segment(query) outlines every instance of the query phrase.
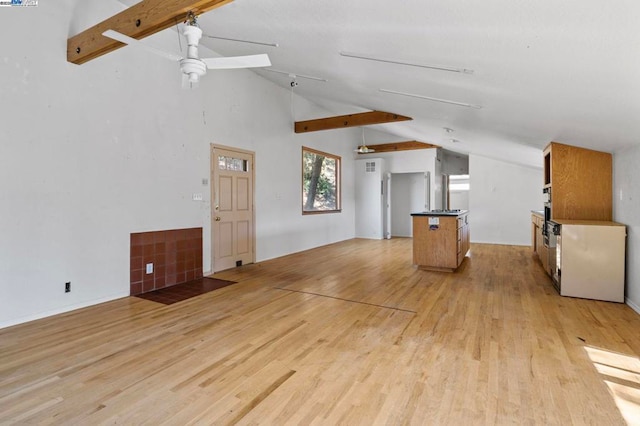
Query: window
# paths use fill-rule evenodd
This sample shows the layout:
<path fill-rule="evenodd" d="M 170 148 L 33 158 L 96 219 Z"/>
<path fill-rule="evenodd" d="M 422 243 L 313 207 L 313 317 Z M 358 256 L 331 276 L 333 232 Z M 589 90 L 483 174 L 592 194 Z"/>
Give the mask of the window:
<path fill-rule="evenodd" d="M 302 147 L 302 210 L 304 214 L 339 212 L 341 208 L 340 201 L 340 176 L 341 158 L 337 156 L 308 148 Z"/>
<path fill-rule="evenodd" d="M 470 187 L 469 180 L 469 175 L 449 175 L 449 191 L 469 191 Z"/>
<path fill-rule="evenodd" d="M 236 158 L 223 156 L 218 156 L 218 165 L 220 170 L 224 170 L 245 172 L 249 171 L 248 165 L 248 161 L 243 159 Z"/>

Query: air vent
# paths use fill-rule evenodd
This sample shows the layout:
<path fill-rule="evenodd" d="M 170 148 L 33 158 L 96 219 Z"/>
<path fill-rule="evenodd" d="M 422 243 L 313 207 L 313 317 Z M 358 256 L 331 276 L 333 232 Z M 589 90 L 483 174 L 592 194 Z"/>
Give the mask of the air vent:
<path fill-rule="evenodd" d="M 374 162 L 366 162 L 366 167 L 365 169 L 366 173 L 372 173 L 376 171 L 376 163 Z"/>

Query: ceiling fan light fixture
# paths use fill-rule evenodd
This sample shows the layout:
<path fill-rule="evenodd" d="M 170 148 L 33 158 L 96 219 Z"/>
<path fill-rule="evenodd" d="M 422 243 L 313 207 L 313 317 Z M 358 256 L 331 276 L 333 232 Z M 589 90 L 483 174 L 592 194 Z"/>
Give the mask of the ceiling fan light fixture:
<path fill-rule="evenodd" d="M 354 151 L 357 152 L 359 154 L 364 154 L 371 153 L 375 152 L 375 150 L 367 147 L 366 145 L 360 145 L 362 146 L 358 146 L 358 148 Z"/>
<path fill-rule="evenodd" d="M 356 150 L 353 151 L 359 154 L 364 154 L 376 152 L 374 151 L 376 150 L 368 148 L 366 145 L 364 132 L 364 128 L 361 128 L 361 130 L 362 144 L 358 146 Z"/>
<path fill-rule="evenodd" d="M 191 58 L 184 58 L 180 62 L 181 71 L 189 77 L 189 82 L 198 82 L 200 77 L 205 75 L 207 71 L 207 67 L 205 63 L 199 59 Z"/>

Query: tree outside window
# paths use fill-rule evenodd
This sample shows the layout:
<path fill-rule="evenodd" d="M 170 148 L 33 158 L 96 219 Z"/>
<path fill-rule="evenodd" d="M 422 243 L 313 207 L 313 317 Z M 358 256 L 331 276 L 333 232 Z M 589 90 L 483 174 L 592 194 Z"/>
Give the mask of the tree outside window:
<path fill-rule="evenodd" d="M 341 208 L 340 203 L 340 157 L 330 154 L 304 147 L 302 149 L 302 192 L 303 214 L 335 212 L 339 212 Z"/>

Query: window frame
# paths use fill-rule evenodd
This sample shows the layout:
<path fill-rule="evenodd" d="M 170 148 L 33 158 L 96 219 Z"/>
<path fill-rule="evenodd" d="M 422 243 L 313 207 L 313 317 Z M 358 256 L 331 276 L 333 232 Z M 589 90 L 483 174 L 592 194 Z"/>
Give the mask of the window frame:
<path fill-rule="evenodd" d="M 341 186 L 342 172 L 341 174 L 342 160 L 340 156 L 311 148 L 302 146 L 301 159 L 301 207 L 302 215 L 313 215 L 320 214 L 341 213 L 342 209 L 341 195 L 342 193 Z M 305 210 L 304 202 L 305 188 L 304 190 L 305 182 L 305 152 L 307 152 L 323 156 L 335 160 L 336 164 L 335 172 L 336 176 L 336 209 L 316 210 Z"/>

